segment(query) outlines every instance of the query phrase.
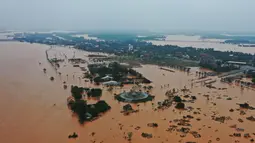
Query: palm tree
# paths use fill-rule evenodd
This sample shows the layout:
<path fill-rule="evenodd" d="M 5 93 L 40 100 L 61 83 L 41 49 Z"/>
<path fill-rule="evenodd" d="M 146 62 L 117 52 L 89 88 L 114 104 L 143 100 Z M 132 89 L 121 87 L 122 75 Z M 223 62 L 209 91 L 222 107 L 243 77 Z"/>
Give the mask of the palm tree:
<path fill-rule="evenodd" d="M 175 93 L 175 88 L 173 88 L 173 93 Z"/>
<path fill-rule="evenodd" d="M 132 134 L 132 132 L 128 132 L 128 141 L 131 141 L 132 139 L 133 132 Z"/>

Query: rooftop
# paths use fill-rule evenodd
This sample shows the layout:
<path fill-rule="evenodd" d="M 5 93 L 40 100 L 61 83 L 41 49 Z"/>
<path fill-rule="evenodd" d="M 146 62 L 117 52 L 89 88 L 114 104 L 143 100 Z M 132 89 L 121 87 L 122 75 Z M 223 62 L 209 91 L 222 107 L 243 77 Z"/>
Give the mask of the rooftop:
<path fill-rule="evenodd" d="M 233 64 L 246 65 L 247 63 L 246 62 L 242 62 L 232 61 L 227 61 L 227 63 L 232 64 Z"/>

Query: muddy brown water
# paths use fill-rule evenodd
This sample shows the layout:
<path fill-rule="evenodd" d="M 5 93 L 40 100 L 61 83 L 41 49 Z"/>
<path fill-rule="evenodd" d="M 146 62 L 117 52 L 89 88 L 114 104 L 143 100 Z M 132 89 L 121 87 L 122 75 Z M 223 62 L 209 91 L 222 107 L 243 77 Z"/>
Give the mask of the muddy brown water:
<path fill-rule="evenodd" d="M 124 133 L 133 132 L 133 137 L 131 142 L 138 143 L 187 142 L 185 141 L 207 142 L 210 140 L 217 143 L 216 138 L 220 138 L 219 142 L 230 143 L 238 140 L 241 142 L 249 142 L 249 139 L 229 137 L 229 135 L 237 131 L 228 127 L 236 123 L 238 127 L 246 129 L 243 133 L 250 133 L 252 138 L 255 138 L 252 134 L 255 130 L 252 123 L 244 118 L 251 115 L 255 116 L 255 111 L 248 110 L 245 115 L 239 115 L 239 111 L 229 112 L 229 108 L 239 109 L 236 103 L 248 102 L 255 107 L 255 91 L 246 88 L 242 91 L 239 86 L 225 84 L 218 82 L 212 85 L 219 87 L 226 87 L 227 90 L 208 89 L 199 83 L 194 84 L 192 89 L 191 86 L 191 80 L 196 79 L 195 74 L 196 69 L 192 69 L 190 76 L 186 73 L 177 71 L 174 73 L 161 70 L 157 66 L 151 65 L 145 65 L 137 70 L 153 82 L 154 88 L 151 93 L 156 96 L 153 104 L 166 98 L 164 94 L 169 89 L 186 87 L 191 89 L 191 94 L 197 96 L 198 100 L 194 103 L 186 103 L 186 106 L 191 106 L 195 108 L 202 108 L 201 115 L 195 115 L 191 112 L 175 110 L 173 106 L 163 111 L 153 111 L 153 106 L 151 102 L 141 103 L 139 107 L 134 104 L 132 106 L 140 111 L 136 113 L 126 116 L 120 113 L 124 104 L 114 100 L 113 94 L 128 90 L 131 86 L 125 86 L 124 89 L 115 89 L 111 92 L 104 90 L 102 98 L 113 108 L 97 120 L 81 125 L 79 124 L 77 119 L 67 107 L 66 102 L 67 97 L 70 96 L 70 85 L 89 86 L 94 86 L 79 79 L 78 77 L 82 77 L 82 71 L 66 62 L 61 63 L 59 72 L 63 73 L 59 76 L 46 60 L 45 51 L 49 46 L 44 45 L 13 42 L 1 42 L 0 45 L 0 133 L 0 142 L 7 143 L 63 143 L 67 142 L 74 143 L 87 143 L 95 141 L 99 143 L 103 141 L 105 143 L 123 143 L 128 141 L 124 139 Z M 190 134 L 183 138 L 180 137 L 181 133 L 175 132 L 170 133 L 166 131 L 169 125 L 169 121 L 182 118 L 183 115 L 191 115 L 197 118 L 201 118 L 201 121 L 191 120 L 192 125 L 191 130 L 197 131 L 201 134 L 202 138 L 195 138 Z M 49 52 L 50 57 L 63 57 L 64 54 L 71 58 L 75 51 L 75 56 L 87 59 L 88 52 L 75 50 L 71 48 L 63 47 L 54 48 Z M 218 122 L 211 120 L 212 111 L 218 112 L 218 116 L 229 116 L 233 119 L 222 124 Z M 153 133 L 153 139 L 146 139 L 141 137 L 142 132 Z M 68 135 L 75 132 L 80 136 L 76 139 L 67 139 Z M 151 122 L 155 122 L 159 124 L 159 128 L 151 128 L 146 125 Z M 68 86 L 67 90 L 63 90 L 63 82 L 66 81 Z M 208 101 L 202 94 L 209 94 L 210 100 Z M 169 84 L 170 87 L 162 88 L 160 87 L 165 84 Z M 243 124 L 237 121 L 238 118 L 244 119 Z M 223 95 L 234 98 L 229 101 Z M 55 77 L 54 81 L 48 80 L 51 76 Z M 141 130 L 135 130 L 135 126 L 140 126 Z M 120 130 L 119 124 L 123 124 L 123 129 Z M 43 71 L 43 67 L 47 69 L 46 75 Z M 96 102 L 94 99 L 87 102 L 92 103 Z M 90 136 L 92 132 L 96 132 L 94 136 Z M 219 95 L 222 99 L 216 99 Z M 216 102 L 215 106 L 210 102 Z"/>

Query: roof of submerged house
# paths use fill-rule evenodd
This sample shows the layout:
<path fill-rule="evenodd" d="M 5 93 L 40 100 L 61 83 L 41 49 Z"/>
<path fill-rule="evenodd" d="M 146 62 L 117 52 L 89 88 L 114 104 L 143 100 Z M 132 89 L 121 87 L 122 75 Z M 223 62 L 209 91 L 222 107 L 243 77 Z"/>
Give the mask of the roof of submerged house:
<path fill-rule="evenodd" d="M 116 81 L 110 81 L 102 83 L 104 85 L 119 85 L 120 83 Z"/>

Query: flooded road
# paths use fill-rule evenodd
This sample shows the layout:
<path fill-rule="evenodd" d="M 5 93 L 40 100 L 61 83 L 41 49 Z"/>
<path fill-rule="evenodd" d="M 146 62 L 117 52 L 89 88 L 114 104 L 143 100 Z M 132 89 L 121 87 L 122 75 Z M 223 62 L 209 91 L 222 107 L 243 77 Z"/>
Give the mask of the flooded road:
<path fill-rule="evenodd" d="M 94 86 L 79 79 L 83 73 L 79 67 L 74 67 L 66 61 L 61 64 L 59 71 L 63 74 L 59 75 L 46 60 L 45 51 L 51 47 L 45 45 L 21 43 L 15 42 L 0 42 L 0 109 L 0 142 L 7 143 L 23 143 L 27 142 L 44 143 L 88 143 L 92 142 L 99 143 L 122 143 L 129 142 L 122 137 L 129 132 L 133 132 L 132 143 L 152 143 L 183 142 L 192 141 L 202 143 L 206 143 L 210 140 L 213 142 L 234 142 L 238 140 L 242 143 L 249 142 L 250 139 L 255 137 L 252 133 L 255 133 L 253 126 L 254 122 L 249 121 L 245 119 L 248 116 L 255 115 L 255 111 L 251 110 L 245 111 L 247 115 L 240 115 L 236 103 L 248 102 L 251 106 L 255 106 L 255 91 L 248 89 L 241 90 L 239 86 L 230 85 L 217 82 L 213 86 L 227 88 L 227 90 L 209 89 L 203 86 L 199 83 L 195 83 L 191 88 L 191 80 L 197 78 L 193 69 L 190 74 L 177 71 L 173 73 L 161 70 L 157 66 L 149 65 L 145 65 L 141 68 L 136 69 L 147 78 L 153 81 L 153 86 L 152 95 L 155 95 L 155 101 L 139 104 L 140 106 L 133 104 L 132 107 L 141 111 L 125 116 L 120 112 L 124 103 L 120 103 L 114 100 L 114 93 L 119 93 L 130 88 L 130 86 L 124 86 L 124 89 L 115 89 L 111 92 L 104 90 L 101 99 L 106 101 L 113 108 L 97 120 L 83 125 L 79 124 L 78 120 L 67 107 L 66 102 L 67 97 L 70 96 L 70 85 L 89 86 Z M 185 86 L 191 90 L 191 95 L 195 95 L 198 100 L 194 103 L 185 103 L 186 107 L 192 106 L 196 112 L 196 108 L 201 108 L 201 114 L 194 115 L 193 112 L 183 111 L 176 110 L 173 106 L 163 111 L 154 111 L 155 106 L 152 103 L 156 105 L 158 101 L 164 100 L 166 91 L 173 88 L 182 88 Z M 169 121 L 182 118 L 185 115 L 191 115 L 195 117 L 191 122 L 191 130 L 197 131 L 201 134 L 201 138 L 195 138 L 190 134 L 183 138 L 179 136 L 182 134 L 176 131 L 171 133 L 166 131 L 171 123 Z M 73 56 L 83 58 L 87 60 L 88 53 L 65 47 L 52 48 L 49 53 L 50 57 L 65 57 L 72 58 Z M 246 130 L 242 133 L 251 133 L 251 138 L 247 139 L 243 138 L 231 137 L 229 135 L 237 132 L 229 126 L 234 124 Z M 215 112 L 217 116 L 229 116 L 233 119 L 222 123 L 216 122 L 210 118 Z M 141 138 L 141 132 L 154 134 L 152 139 Z M 68 135 L 75 132 L 80 136 L 76 139 L 68 139 Z M 155 128 L 147 127 L 147 124 L 152 122 L 158 123 L 159 127 Z M 64 80 L 68 86 L 67 90 L 62 89 Z M 208 93 L 210 100 L 207 100 L 203 95 Z M 244 123 L 237 122 L 238 118 L 244 119 Z M 162 88 L 160 87 L 165 84 L 169 84 L 171 86 Z M 49 81 L 51 76 L 55 77 L 55 81 Z M 234 109 L 234 112 L 229 112 L 230 107 Z M 134 130 L 137 126 L 142 127 L 138 130 Z M 88 103 L 94 103 L 94 100 L 89 100 Z M 230 96 L 233 100 L 225 100 Z M 43 72 L 43 68 L 47 69 L 46 73 Z M 199 121 L 195 120 L 198 118 L 202 119 Z M 215 140 L 220 137 L 220 141 Z M 92 132 L 96 133 L 92 136 Z M 122 129 L 119 128 L 123 125 Z"/>

